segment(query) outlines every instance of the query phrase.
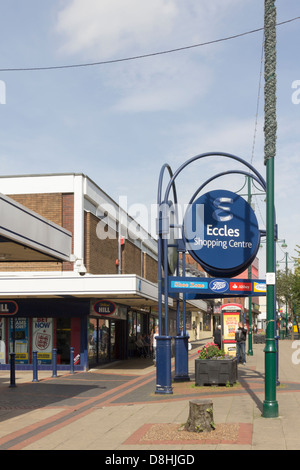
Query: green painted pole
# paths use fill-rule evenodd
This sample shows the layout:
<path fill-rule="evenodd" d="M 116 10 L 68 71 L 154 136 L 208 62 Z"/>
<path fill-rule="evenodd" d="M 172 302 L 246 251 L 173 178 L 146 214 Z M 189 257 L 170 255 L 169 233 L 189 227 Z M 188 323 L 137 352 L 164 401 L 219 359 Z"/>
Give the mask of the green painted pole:
<path fill-rule="evenodd" d="M 276 352 L 274 328 L 275 308 L 275 285 L 276 281 L 275 270 L 275 232 L 274 177 L 274 163 L 276 151 L 276 132 L 277 128 L 276 115 L 276 13 L 275 0 L 265 0 L 265 111 L 265 124 L 264 128 L 265 136 L 265 162 L 266 166 L 267 200 L 266 204 L 267 224 L 266 230 L 267 254 L 266 265 L 267 271 L 266 275 L 267 293 L 266 297 L 267 303 L 267 321 L 265 355 L 265 399 L 263 403 L 263 411 L 262 416 L 266 418 L 271 418 L 278 417 L 278 403 L 276 399 Z"/>

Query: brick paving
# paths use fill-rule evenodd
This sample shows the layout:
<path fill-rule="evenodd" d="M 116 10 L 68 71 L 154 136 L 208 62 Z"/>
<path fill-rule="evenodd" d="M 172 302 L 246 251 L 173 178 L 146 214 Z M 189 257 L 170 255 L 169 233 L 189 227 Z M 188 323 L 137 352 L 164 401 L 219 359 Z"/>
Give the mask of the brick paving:
<path fill-rule="evenodd" d="M 292 363 L 292 355 L 295 350 L 291 340 L 281 340 L 279 344 L 279 376 L 280 384 L 277 388 L 277 398 L 279 405 L 279 418 L 262 418 L 261 414 L 264 397 L 264 345 L 258 344 L 253 345 L 253 356 L 248 356 L 246 366 L 239 366 L 238 383 L 231 387 L 194 387 L 194 361 L 196 350 L 191 350 L 189 366 L 190 382 L 173 382 L 173 395 L 155 394 L 156 370 L 149 359 L 126 361 L 90 371 L 72 374 L 64 373 L 55 378 L 44 372 L 38 374 L 39 383 L 32 383 L 32 372 L 16 372 L 16 388 L 9 388 L 9 372 L 0 371 L 0 450 L 87 450 L 120 451 L 159 450 L 242 449 L 247 450 L 300 449 L 300 421 L 299 417 L 300 397 L 300 365 Z M 188 418 L 189 399 L 209 398 L 213 401 L 215 428 L 221 425 L 227 436 L 216 439 L 213 435 L 194 439 L 177 434 L 170 438 L 170 431 L 179 428 Z M 227 439 L 234 424 L 239 434 L 233 439 Z M 155 429 L 159 429 L 154 439 Z"/>

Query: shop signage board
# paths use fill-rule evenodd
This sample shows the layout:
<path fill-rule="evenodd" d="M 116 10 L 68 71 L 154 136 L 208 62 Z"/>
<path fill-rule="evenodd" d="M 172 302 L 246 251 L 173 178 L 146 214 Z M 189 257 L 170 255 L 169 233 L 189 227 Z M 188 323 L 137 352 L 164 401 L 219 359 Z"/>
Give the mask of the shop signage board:
<path fill-rule="evenodd" d="M 258 250 L 260 241 L 260 233 L 255 213 L 249 204 L 240 196 L 230 191 L 224 190 L 214 190 L 202 195 L 189 206 L 184 217 L 183 230 L 183 240 L 187 249 L 196 262 L 200 264 L 206 272 L 213 276 L 228 277 L 235 277 L 244 271 L 254 260 Z"/>
<path fill-rule="evenodd" d="M 252 279 L 219 278 L 191 277 L 185 277 L 169 276 L 169 293 L 172 294 L 182 292 L 186 294 L 188 299 L 194 299 L 206 297 L 235 296 L 262 296 L 266 295 L 266 280 Z"/>
<path fill-rule="evenodd" d="M 98 300 L 94 305 L 94 311 L 99 315 L 112 315 L 116 310 L 116 306 L 114 302 L 107 300 Z"/>
<path fill-rule="evenodd" d="M 0 302 L 0 316 L 6 316 L 15 315 L 18 311 L 18 306 L 16 302 L 14 301 L 6 300 Z"/>

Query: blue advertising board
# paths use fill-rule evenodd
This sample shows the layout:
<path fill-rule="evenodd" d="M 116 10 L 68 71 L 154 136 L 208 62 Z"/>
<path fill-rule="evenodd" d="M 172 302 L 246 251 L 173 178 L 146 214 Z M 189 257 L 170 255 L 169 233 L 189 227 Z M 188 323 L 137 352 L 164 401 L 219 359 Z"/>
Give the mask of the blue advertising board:
<path fill-rule="evenodd" d="M 183 224 L 183 239 L 187 250 L 194 259 L 212 276 L 229 277 L 234 277 L 243 272 L 253 261 L 258 251 L 260 240 L 260 233 L 257 220 L 254 212 L 250 205 L 240 196 L 230 191 L 224 190 L 215 190 L 202 195 L 187 208 Z"/>
<path fill-rule="evenodd" d="M 169 279 L 169 294 L 182 293 L 186 293 L 186 299 L 214 298 L 225 297 L 235 297 L 262 296 L 266 295 L 266 280 L 254 279 L 217 278 L 188 277 L 170 276 Z"/>

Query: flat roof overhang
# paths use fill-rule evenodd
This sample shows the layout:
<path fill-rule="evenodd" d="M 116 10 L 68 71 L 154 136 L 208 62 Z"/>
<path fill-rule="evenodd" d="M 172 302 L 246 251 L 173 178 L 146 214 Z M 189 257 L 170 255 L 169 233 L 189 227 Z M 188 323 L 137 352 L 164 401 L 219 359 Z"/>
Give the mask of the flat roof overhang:
<path fill-rule="evenodd" d="M 86 274 L 82 277 L 77 273 L 70 272 L 36 273 L 18 273 L 0 273 L 0 299 L 15 300 L 19 298 L 53 298 L 59 299 L 72 297 L 80 299 L 89 298 L 94 300 L 105 299 L 114 301 L 132 308 L 146 309 L 153 308 L 158 309 L 158 285 L 136 275 L 96 275 Z M 187 302 L 187 309 L 190 311 L 207 311 L 207 303 L 203 300 L 195 300 Z M 171 308 L 176 308 L 176 299 L 168 297 L 168 306 Z M 162 301 L 164 305 L 164 295 Z M 182 300 L 182 294 L 179 299 Z"/>
<path fill-rule="evenodd" d="M 69 261 L 72 247 L 72 233 L 18 203 L 12 199 L 0 193 L 0 262 L 11 261 Z"/>
<path fill-rule="evenodd" d="M 15 300 L 19 298 L 66 298 L 70 297 L 77 298 L 106 299 L 113 300 L 121 304 L 143 309 L 144 308 L 158 306 L 158 285 L 135 275 L 95 275 L 87 274 L 83 276 L 73 272 L 51 273 L 21 273 L 17 273 L 4 273 L 0 274 L 0 299 Z M 169 298 L 167 303 L 171 308 L 174 304 L 173 299 Z"/>

